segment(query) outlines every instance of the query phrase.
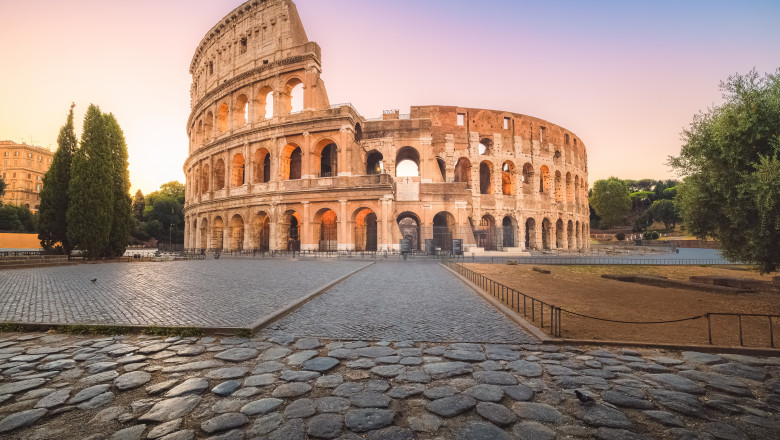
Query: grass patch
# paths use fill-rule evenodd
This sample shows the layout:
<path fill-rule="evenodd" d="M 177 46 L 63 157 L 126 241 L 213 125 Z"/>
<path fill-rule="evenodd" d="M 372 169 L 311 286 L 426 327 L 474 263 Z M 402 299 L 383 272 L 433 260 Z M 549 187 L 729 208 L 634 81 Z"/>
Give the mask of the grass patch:
<path fill-rule="evenodd" d="M 248 329 L 238 329 L 236 333 L 236 337 L 241 338 L 252 338 L 253 334 L 252 330 Z"/>
<path fill-rule="evenodd" d="M 102 336 L 119 335 L 129 334 L 132 330 L 126 327 L 118 326 L 94 325 L 65 325 L 67 326 L 62 326 L 56 329 L 57 333 L 76 335 L 98 335 Z"/>
<path fill-rule="evenodd" d="M 201 337 L 204 333 L 203 328 L 187 327 L 164 327 L 152 326 L 143 330 L 143 334 L 153 336 L 165 336 L 169 337 L 173 336 L 182 337 Z"/>
<path fill-rule="evenodd" d="M 24 326 L 21 325 L 16 323 L 0 323 L 0 333 L 17 333 L 24 332 L 25 330 Z"/>

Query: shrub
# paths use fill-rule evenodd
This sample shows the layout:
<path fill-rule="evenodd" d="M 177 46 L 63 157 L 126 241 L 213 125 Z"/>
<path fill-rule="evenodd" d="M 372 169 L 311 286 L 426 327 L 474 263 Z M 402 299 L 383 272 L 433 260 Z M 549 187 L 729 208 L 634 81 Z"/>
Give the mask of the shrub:
<path fill-rule="evenodd" d="M 625 238 L 625 234 L 621 232 L 616 234 L 616 237 L 618 241 L 624 241 L 626 237 Z"/>
<path fill-rule="evenodd" d="M 648 231 L 644 233 L 643 234 L 643 239 L 646 240 L 656 240 L 660 238 L 660 234 L 656 231 Z"/>

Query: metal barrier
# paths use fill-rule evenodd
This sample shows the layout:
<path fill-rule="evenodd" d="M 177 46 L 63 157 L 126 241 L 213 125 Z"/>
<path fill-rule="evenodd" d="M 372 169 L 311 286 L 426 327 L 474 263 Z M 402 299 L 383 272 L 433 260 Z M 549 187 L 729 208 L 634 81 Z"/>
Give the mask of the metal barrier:
<path fill-rule="evenodd" d="M 780 315 L 761 314 L 729 313 L 707 313 L 705 317 L 707 321 L 708 331 L 708 340 L 710 345 L 712 345 L 712 329 L 711 318 L 714 316 L 718 316 L 737 317 L 738 321 L 739 335 L 739 340 L 740 346 L 744 346 L 743 331 L 743 324 L 742 317 L 748 317 L 767 318 L 770 343 L 771 347 L 775 349 L 773 319 L 777 319 L 780 320 Z"/>
<path fill-rule="evenodd" d="M 737 265 L 743 263 L 735 262 L 724 259 L 693 259 L 671 258 L 649 258 L 635 257 L 613 258 L 591 257 L 578 257 L 550 256 L 548 257 L 476 257 L 470 258 L 475 262 L 488 262 L 492 264 L 505 264 L 509 259 L 518 264 L 533 265 Z"/>
<path fill-rule="evenodd" d="M 42 256 L 47 254 L 43 251 L 35 251 L 29 250 L 31 251 L 6 251 L 0 252 L 0 258 L 5 257 L 31 256 Z"/>

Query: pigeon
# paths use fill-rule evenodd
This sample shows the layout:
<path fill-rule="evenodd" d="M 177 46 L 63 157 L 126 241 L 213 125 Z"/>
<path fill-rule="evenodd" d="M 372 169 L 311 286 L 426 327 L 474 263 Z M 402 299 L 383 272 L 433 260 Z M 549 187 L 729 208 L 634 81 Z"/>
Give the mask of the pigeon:
<path fill-rule="evenodd" d="M 584 404 L 593 403 L 595 400 L 591 397 L 585 394 L 578 390 L 575 390 L 575 394 L 579 401 Z"/>
<path fill-rule="evenodd" d="M 90 282 L 95 283 L 97 280 L 97 278 L 95 278 L 90 280 L 92 281 Z"/>

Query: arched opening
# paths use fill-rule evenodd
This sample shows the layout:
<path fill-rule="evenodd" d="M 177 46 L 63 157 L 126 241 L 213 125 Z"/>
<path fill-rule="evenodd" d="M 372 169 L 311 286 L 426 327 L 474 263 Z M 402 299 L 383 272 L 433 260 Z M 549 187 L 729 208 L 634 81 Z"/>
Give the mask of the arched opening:
<path fill-rule="evenodd" d="M 246 95 L 242 94 L 237 97 L 234 109 L 234 124 L 235 128 L 240 128 L 247 124 L 249 120 L 249 101 Z"/>
<path fill-rule="evenodd" d="M 569 250 L 574 249 L 576 244 L 575 239 L 574 226 L 573 222 L 569 219 L 567 226 L 567 247 Z"/>
<path fill-rule="evenodd" d="M 210 168 L 208 164 L 204 164 L 202 169 L 201 176 L 201 193 L 204 194 L 208 193 L 210 190 Z"/>
<path fill-rule="evenodd" d="M 529 194 L 531 193 L 533 178 L 534 180 L 534 172 L 532 164 L 528 163 L 524 163 L 522 171 L 522 181 L 523 185 L 522 186 L 524 194 Z"/>
<path fill-rule="evenodd" d="M 455 168 L 454 182 L 466 182 L 469 189 L 471 186 L 471 164 L 469 158 L 461 157 L 457 162 Z"/>
<path fill-rule="evenodd" d="M 261 88 L 258 94 L 257 99 L 258 104 L 257 113 L 257 118 L 261 121 L 267 119 L 272 119 L 274 112 L 274 95 L 273 91 L 270 87 L 266 86 Z"/>
<path fill-rule="evenodd" d="M 581 188 L 580 183 L 579 176 L 574 176 L 574 188 L 575 204 L 579 206 L 581 198 L 580 194 Z"/>
<path fill-rule="evenodd" d="M 499 244 L 501 244 L 501 240 L 497 235 L 495 219 L 490 215 L 486 215 L 481 218 L 479 225 L 474 234 L 476 241 L 478 247 L 482 247 L 486 251 L 493 251 L 498 250 Z"/>
<path fill-rule="evenodd" d="M 318 233 L 319 232 L 318 242 L 319 250 L 321 252 L 333 252 L 338 251 L 338 246 L 337 215 L 333 210 L 325 208 L 319 211 L 315 216 L 314 222 L 315 224 L 319 223 Z"/>
<path fill-rule="evenodd" d="M 223 250 L 223 237 L 224 223 L 223 219 L 218 215 L 214 220 L 214 224 L 212 228 L 211 248 L 217 250 Z"/>
<path fill-rule="evenodd" d="M 505 195 L 510 195 L 514 194 L 514 175 L 515 169 L 514 164 L 510 161 L 506 161 L 502 166 L 502 193 Z"/>
<path fill-rule="evenodd" d="M 540 193 L 549 194 L 550 178 L 550 174 L 548 166 L 542 166 L 540 170 L 540 182 L 539 191 Z"/>
<path fill-rule="evenodd" d="M 442 180 L 442 182 L 446 182 L 446 165 L 445 161 L 441 158 L 437 157 L 437 162 L 441 176 Z"/>
<path fill-rule="evenodd" d="M 502 225 L 503 247 L 505 248 L 516 247 L 515 240 L 515 229 L 516 231 L 515 220 L 509 216 L 505 216 L 502 221 Z"/>
<path fill-rule="evenodd" d="M 366 165 L 366 175 L 375 175 L 384 173 L 383 154 L 375 150 L 370 152 L 367 158 Z"/>
<path fill-rule="evenodd" d="M 479 155 L 490 155 L 492 152 L 493 143 L 491 139 L 487 138 L 483 138 L 480 142 L 478 147 Z"/>
<path fill-rule="evenodd" d="M 542 225 L 542 243 L 543 249 L 547 250 L 551 249 L 552 245 L 551 241 L 552 229 L 552 225 L 549 219 L 544 218 Z"/>
<path fill-rule="evenodd" d="M 536 221 L 532 218 L 527 218 L 525 226 L 525 250 L 531 250 L 536 249 L 537 246 L 536 241 L 537 243 Z"/>
<path fill-rule="evenodd" d="M 493 194 L 492 174 L 493 164 L 487 161 L 480 162 L 480 194 Z"/>
<path fill-rule="evenodd" d="M 204 137 L 203 141 L 204 145 L 210 141 L 214 136 L 214 117 L 213 112 L 209 111 L 206 115 L 204 122 L 204 132 L 203 130 Z"/>
<path fill-rule="evenodd" d="M 243 154 L 238 153 L 234 156 L 232 161 L 231 172 L 231 185 L 234 187 L 239 187 L 245 184 L 245 160 Z"/>
<path fill-rule="evenodd" d="M 270 217 L 266 212 L 262 211 L 255 216 L 254 224 L 254 228 L 257 240 L 255 244 L 256 249 L 263 252 L 270 250 Z"/>
<path fill-rule="evenodd" d="M 363 133 L 361 124 L 357 123 L 355 126 L 355 131 L 354 136 L 355 142 L 361 142 L 363 137 Z"/>
<path fill-rule="evenodd" d="M 237 214 L 232 217 L 230 224 L 230 243 L 229 243 L 231 251 L 242 251 L 244 247 L 244 219 L 239 215 Z"/>
<path fill-rule="evenodd" d="M 204 127 L 203 120 L 199 120 L 196 127 L 195 132 L 195 139 L 194 146 L 197 148 L 202 147 L 204 144 Z"/>
<path fill-rule="evenodd" d="M 209 249 L 208 234 L 208 219 L 203 219 L 200 223 L 200 249 Z"/>
<path fill-rule="evenodd" d="M 229 108 L 228 104 L 223 102 L 218 108 L 217 122 L 217 126 L 220 133 L 223 133 L 229 130 Z"/>
<path fill-rule="evenodd" d="M 398 150 L 396 157 L 396 177 L 418 177 L 419 175 L 420 156 L 418 151 L 412 147 L 407 146 Z"/>
<path fill-rule="evenodd" d="M 357 211 L 355 217 L 355 250 L 360 251 L 366 251 L 373 252 L 378 250 L 378 237 L 377 216 L 375 212 L 368 208 L 362 208 Z"/>
<path fill-rule="evenodd" d="M 433 234 L 434 246 L 439 249 L 446 252 L 452 252 L 453 229 L 456 221 L 454 215 L 445 211 L 435 214 L 433 221 Z"/>
<path fill-rule="evenodd" d="M 555 199 L 557 203 L 563 202 L 564 198 L 563 184 L 561 172 L 556 170 L 555 175 Z"/>
<path fill-rule="evenodd" d="M 288 81 L 285 87 L 285 96 L 284 109 L 286 114 L 297 113 L 303 111 L 304 98 L 303 93 L 303 84 L 301 80 L 297 78 L 293 78 Z"/>
<path fill-rule="evenodd" d="M 565 249 L 564 236 L 564 224 L 562 220 L 558 219 L 556 223 L 556 248 L 561 249 Z"/>
<path fill-rule="evenodd" d="M 319 163 L 320 170 L 319 177 L 325 178 L 338 176 L 338 150 L 337 145 L 329 140 L 319 142 L 316 150 L 319 157 L 320 158 Z"/>
<path fill-rule="evenodd" d="M 225 185 L 225 165 L 223 159 L 219 158 L 217 161 L 214 168 L 214 190 L 220 190 L 224 189 Z"/>
<path fill-rule="evenodd" d="M 260 148 L 255 151 L 253 164 L 254 168 L 254 183 L 266 183 L 270 181 L 271 174 L 270 171 L 270 152 L 265 148 Z"/>
<path fill-rule="evenodd" d="M 279 237 L 282 239 L 281 248 L 291 251 L 300 251 L 301 237 L 299 225 L 300 225 L 300 216 L 295 210 L 288 210 L 283 214 L 278 226 L 280 230 Z"/>
<path fill-rule="evenodd" d="M 574 186 L 571 172 L 567 172 L 566 177 L 565 183 L 566 187 L 566 202 L 569 203 L 573 202 L 574 198 Z"/>
<path fill-rule="evenodd" d="M 420 250 L 420 221 L 416 214 L 409 212 L 404 212 L 397 217 L 397 222 L 399 227 L 400 237 L 402 239 L 408 239 L 410 242 L 412 251 L 416 251 Z"/>
<path fill-rule="evenodd" d="M 287 144 L 282 151 L 281 172 L 282 180 L 296 180 L 301 178 L 302 153 L 301 148 L 294 144 Z"/>

